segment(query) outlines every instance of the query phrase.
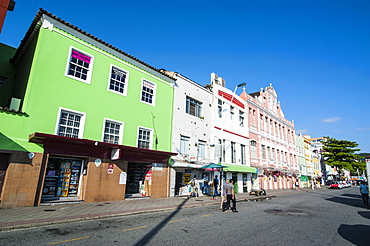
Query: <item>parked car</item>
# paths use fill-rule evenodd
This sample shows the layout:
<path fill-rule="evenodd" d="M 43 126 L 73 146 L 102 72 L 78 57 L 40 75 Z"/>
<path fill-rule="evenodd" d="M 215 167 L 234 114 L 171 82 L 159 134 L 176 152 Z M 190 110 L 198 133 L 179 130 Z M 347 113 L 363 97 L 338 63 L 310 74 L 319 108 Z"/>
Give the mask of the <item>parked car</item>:
<path fill-rule="evenodd" d="M 330 184 L 330 188 L 334 188 L 341 189 L 343 188 L 343 186 L 342 182 L 338 181 L 334 181 Z"/>

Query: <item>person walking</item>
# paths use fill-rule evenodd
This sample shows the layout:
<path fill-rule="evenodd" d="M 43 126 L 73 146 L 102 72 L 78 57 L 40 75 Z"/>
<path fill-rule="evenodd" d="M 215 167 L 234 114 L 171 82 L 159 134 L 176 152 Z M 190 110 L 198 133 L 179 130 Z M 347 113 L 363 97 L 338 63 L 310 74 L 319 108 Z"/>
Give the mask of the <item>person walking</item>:
<path fill-rule="evenodd" d="M 213 198 L 216 196 L 218 196 L 218 188 L 219 182 L 218 177 L 216 174 L 215 177 L 213 181 L 214 190 L 213 194 Z"/>
<path fill-rule="evenodd" d="M 369 188 L 366 182 L 364 181 L 362 181 L 360 186 L 359 189 L 360 187 L 360 192 L 362 196 L 363 202 L 364 200 L 364 204 L 368 206 L 369 204 Z"/>
<path fill-rule="evenodd" d="M 198 183 L 196 179 L 197 176 L 195 174 L 193 178 L 190 182 L 190 186 L 191 192 L 190 190 L 188 198 L 192 198 L 191 197 L 194 192 L 196 197 L 200 196 L 199 195 L 198 190 Z"/>
<path fill-rule="evenodd" d="M 299 180 L 300 179 L 296 178 L 295 183 L 295 189 L 298 190 L 299 188 Z"/>
<path fill-rule="evenodd" d="M 224 204 L 225 203 L 227 198 L 227 194 L 226 192 L 227 186 L 229 182 L 229 180 L 225 179 L 227 180 L 223 183 L 222 190 L 221 198 L 220 209 L 222 209 Z"/>
<path fill-rule="evenodd" d="M 229 182 L 226 187 L 227 201 L 227 202 L 223 204 L 222 212 L 223 212 L 229 208 L 231 205 L 231 201 L 233 205 L 231 209 L 232 209 L 233 212 L 239 212 L 236 209 L 236 199 L 234 189 L 233 180 L 231 179 L 230 178 Z"/>

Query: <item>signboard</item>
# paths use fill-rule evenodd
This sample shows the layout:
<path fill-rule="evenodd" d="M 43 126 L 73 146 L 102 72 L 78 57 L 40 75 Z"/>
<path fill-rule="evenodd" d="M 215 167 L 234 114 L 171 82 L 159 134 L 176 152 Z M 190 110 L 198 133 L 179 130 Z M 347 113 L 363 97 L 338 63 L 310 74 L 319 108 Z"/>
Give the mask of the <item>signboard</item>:
<path fill-rule="evenodd" d="M 126 184 L 127 177 L 127 173 L 125 172 L 121 172 L 119 182 L 119 184 Z"/>
<path fill-rule="evenodd" d="M 120 157 L 120 149 L 112 149 L 111 154 L 111 160 L 118 160 Z"/>
<path fill-rule="evenodd" d="M 110 163 L 108 165 L 107 173 L 109 174 L 113 174 L 113 172 L 114 164 Z"/>

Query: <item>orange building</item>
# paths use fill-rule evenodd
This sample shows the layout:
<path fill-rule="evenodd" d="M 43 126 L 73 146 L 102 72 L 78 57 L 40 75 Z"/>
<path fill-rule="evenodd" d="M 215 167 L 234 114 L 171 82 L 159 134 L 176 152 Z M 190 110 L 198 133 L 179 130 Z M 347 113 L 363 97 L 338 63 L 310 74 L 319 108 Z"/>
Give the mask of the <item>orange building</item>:
<path fill-rule="evenodd" d="M 0 33 L 1 33 L 4 22 L 7 12 L 8 11 L 13 11 L 15 6 L 15 1 L 13 0 L 0 0 Z"/>

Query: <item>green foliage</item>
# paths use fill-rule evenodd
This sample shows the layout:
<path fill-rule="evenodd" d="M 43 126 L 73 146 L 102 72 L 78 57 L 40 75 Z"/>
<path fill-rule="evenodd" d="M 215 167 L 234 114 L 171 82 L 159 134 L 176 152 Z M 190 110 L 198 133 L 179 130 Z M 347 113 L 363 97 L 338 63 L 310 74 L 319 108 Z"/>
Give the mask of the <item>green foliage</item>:
<path fill-rule="evenodd" d="M 322 155 L 325 161 L 325 163 L 333 167 L 336 166 L 338 170 L 344 169 L 348 170 L 353 174 L 357 173 L 357 169 L 361 170 L 365 169 L 365 165 L 361 160 L 364 158 L 354 152 L 361 150 L 357 149 L 358 143 L 346 140 L 339 140 L 328 137 L 324 137 L 328 140 L 324 142 L 323 151 Z"/>

